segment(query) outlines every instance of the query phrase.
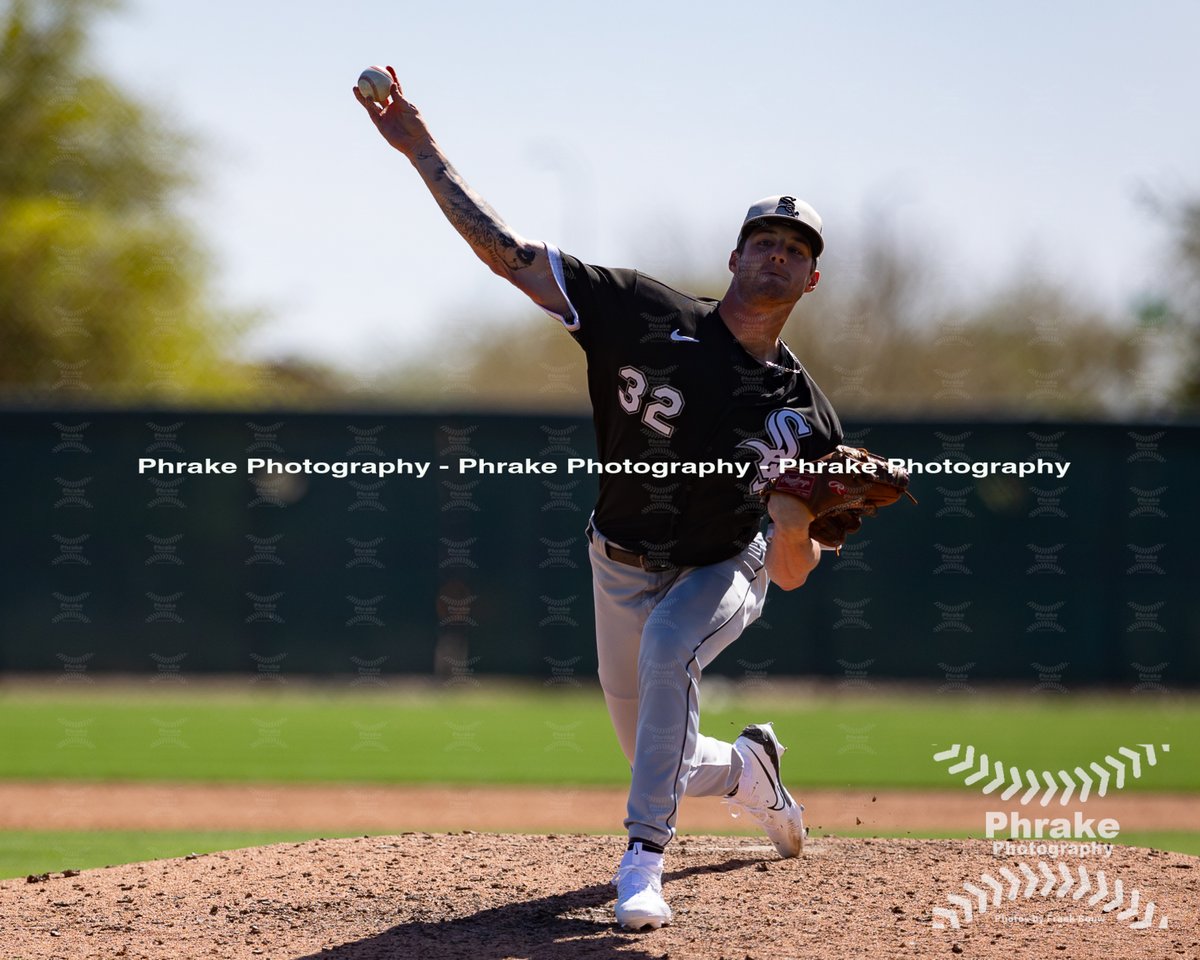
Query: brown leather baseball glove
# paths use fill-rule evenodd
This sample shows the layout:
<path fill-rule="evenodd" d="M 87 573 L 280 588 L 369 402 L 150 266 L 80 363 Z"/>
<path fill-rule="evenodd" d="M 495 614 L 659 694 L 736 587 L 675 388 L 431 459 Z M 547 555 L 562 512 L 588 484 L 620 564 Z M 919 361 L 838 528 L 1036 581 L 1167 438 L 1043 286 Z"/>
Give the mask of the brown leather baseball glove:
<path fill-rule="evenodd" d="M 782 494 L 796 497 L 804 501 L 814 518 L 809 527 L 809 536 L 823 545 L 840 550 L 847 536 L 861 527 L 863 517 L 874 515 L 880 507 L 890 505 L 905 495 L 915 503 L 916 499 L 907 489 L 909 478 L 907 470 L 889 464 L 886 459 L 864 449 L 840 445 L 833 451 L 802 469 L 790 467 L 768 482 L 763 496 Z"/>

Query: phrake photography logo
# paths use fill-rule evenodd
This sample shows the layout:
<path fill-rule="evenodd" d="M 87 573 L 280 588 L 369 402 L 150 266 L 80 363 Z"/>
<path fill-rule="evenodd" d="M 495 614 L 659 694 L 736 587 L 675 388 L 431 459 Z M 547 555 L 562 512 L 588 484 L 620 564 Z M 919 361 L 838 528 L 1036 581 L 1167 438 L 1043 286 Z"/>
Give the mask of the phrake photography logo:
<path fill-rule="evenodd" d="M 1002 861 L 1000 868 L 963 881 L 960 892 L 947 893 L 945 906 L 932 907 L 933 929 L 959 929 L 990 910 L 1027 905 L 1037 896 L 1047 903 L 1043 913 L 996 915 L 1001 922 L 1029 924 L 1100 923 L 1110 918 L 1135 930 L 1168 929 L 1168 916 L 1136 888 L 1129 890 L 1113 868 L 1089 870 L 1084 862 L 1072 868 L 1067 859 L 1110 858 L 1122 825 L 1112 816 L 1087 816 L 1081 806 L 1094 798 L 1121 791 L 1150 772 L 1170 750 L 1170 744 L 1143 743 L 1120 747 L 1103 757 L 1053 770 L 1007 763 L 973 747 L 957 743 L 933 754 L 933 761 L 946 764 L 947 775 L 963 778 L 962 783 L 1011 806 L 1007 809 L 988 809 L 984 814 L 984 834 L 991 842 L 992 855 Z M 1029 809 L 1034 804 L 1046 809 L 1042 816 Z M 1029 857 L 1048 858 L 1027 862 Z"/>

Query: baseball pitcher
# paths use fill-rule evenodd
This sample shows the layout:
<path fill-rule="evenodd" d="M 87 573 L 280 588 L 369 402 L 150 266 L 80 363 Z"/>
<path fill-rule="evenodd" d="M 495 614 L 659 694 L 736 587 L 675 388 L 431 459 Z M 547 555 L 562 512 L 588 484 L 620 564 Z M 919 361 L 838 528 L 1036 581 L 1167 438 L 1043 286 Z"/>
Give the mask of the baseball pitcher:
<path fill-rule="evenodd" d="M 660 927 L 672 918 L 661 887 L 664 851 L 672 840 L 682 796 L 721 796 L 758 820 L 782 857 L 798 856 L 804 841 L 803 810 L 780 781 L 781 745 L 769 723 L 749 724 L 732 744 L 699 733 L 698 688 L 705 668 L 759 616 L 771 582 L 788 591 L 801 586 L 818 563 L 823 542 L 810 535 L 810 523 L 821 514 L 824 545 L 834 547 L 875 507 L 840 480 L 831 489 L 819 473 L 803 483 L 782 484 L 779 460 L 813 462 L 838 454 L 843 433 L 833 407 L 779 335 L 794 306 L 820 281 L 816 263 L 823 250 L 822 220 L 811 206 L 792 196 L 772 196 L 750 206 L 728 259 L 731 283 L 720 301 L 688 295 L 636 270 L 595 267 L 553 246 L 521 237 L 467 184 L 441 151 L 418 111 L 393 81 L 386 104 L 353 93 L 387 142 L 409 159 L 447 218 L 483 262 L 557 320 L 585 351 L 598 454 L 603 461 L 730 461 L 744 469 L 701 476 L 679 473 L 660 479 L 631 472 L 604 473 L 588 531 L 593 574 L 599 678 L 619 743 L 633 772 L 625 824 L 629 840 L 616 874 L 616 920 L 628 928 Z"/>

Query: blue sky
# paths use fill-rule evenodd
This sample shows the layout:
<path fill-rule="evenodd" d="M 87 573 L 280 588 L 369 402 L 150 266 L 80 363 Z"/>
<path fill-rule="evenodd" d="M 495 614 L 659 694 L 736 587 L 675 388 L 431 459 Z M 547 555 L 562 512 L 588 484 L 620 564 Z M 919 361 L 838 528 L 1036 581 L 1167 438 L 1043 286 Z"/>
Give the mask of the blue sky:
<path fill-rule="evenodd" d="M 766 194 L 795 192 L 825 216 L 827 247 L 822 273 L 854 269 L 857 243 L 882 211 L 896 236 L 919 246 L 961 291 L 988 288 L 1023 267 L 1065 277 L 1088 298 L 1118 307 L 1161 280 L 1164 230 L 1137 200 L 1145 187 L 1177 195 L 1200 192 L 1200 127 L 1193 121 L 1200 4 L 1092 2 L 762 4 L 608 3 L 318 3 L 128 0 L 123 11 L 104 18 L 93 48 L 95 63 L 200 139 L 203 186 L 186 204 L 216 258 L 222 295 L 231 303 L 265 308 L 272 318 L 249 344 L 254 355 L 297 354 L 330 359 L 365 371 L 436 341 L 451 318 L 527 312 L 524 299 L 481 265 L 444 220 L 405 159 L 385 145 L 349 92 L 362 66 L 391 63 L 458 170 L 525 236 L 551 241 L 591 262 L 637 267 L 666 277 L 683 268 L 721 270 L 747 205 Z"/>

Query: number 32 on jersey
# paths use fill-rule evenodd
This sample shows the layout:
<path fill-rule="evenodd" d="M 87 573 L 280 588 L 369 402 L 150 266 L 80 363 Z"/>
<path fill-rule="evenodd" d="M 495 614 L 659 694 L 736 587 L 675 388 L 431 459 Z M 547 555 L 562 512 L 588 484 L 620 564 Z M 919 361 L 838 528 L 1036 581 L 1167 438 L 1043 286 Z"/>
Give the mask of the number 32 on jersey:
<path fill-rule="evenodd" d="M 618 371 L 621 380 L 618 390 L 618 401 L 621 407 L 629 415 L 640 415 L 642 422 L 665 437 L 670 437 L 674 431 L 674 425 L 668 422 L 683 410 L 685 402 L 683 396 L 677 389 L 665 384 L 656 385 L 648 390 L 649 382 L 645 373 L 633 366 L 625 366 Z"/>

